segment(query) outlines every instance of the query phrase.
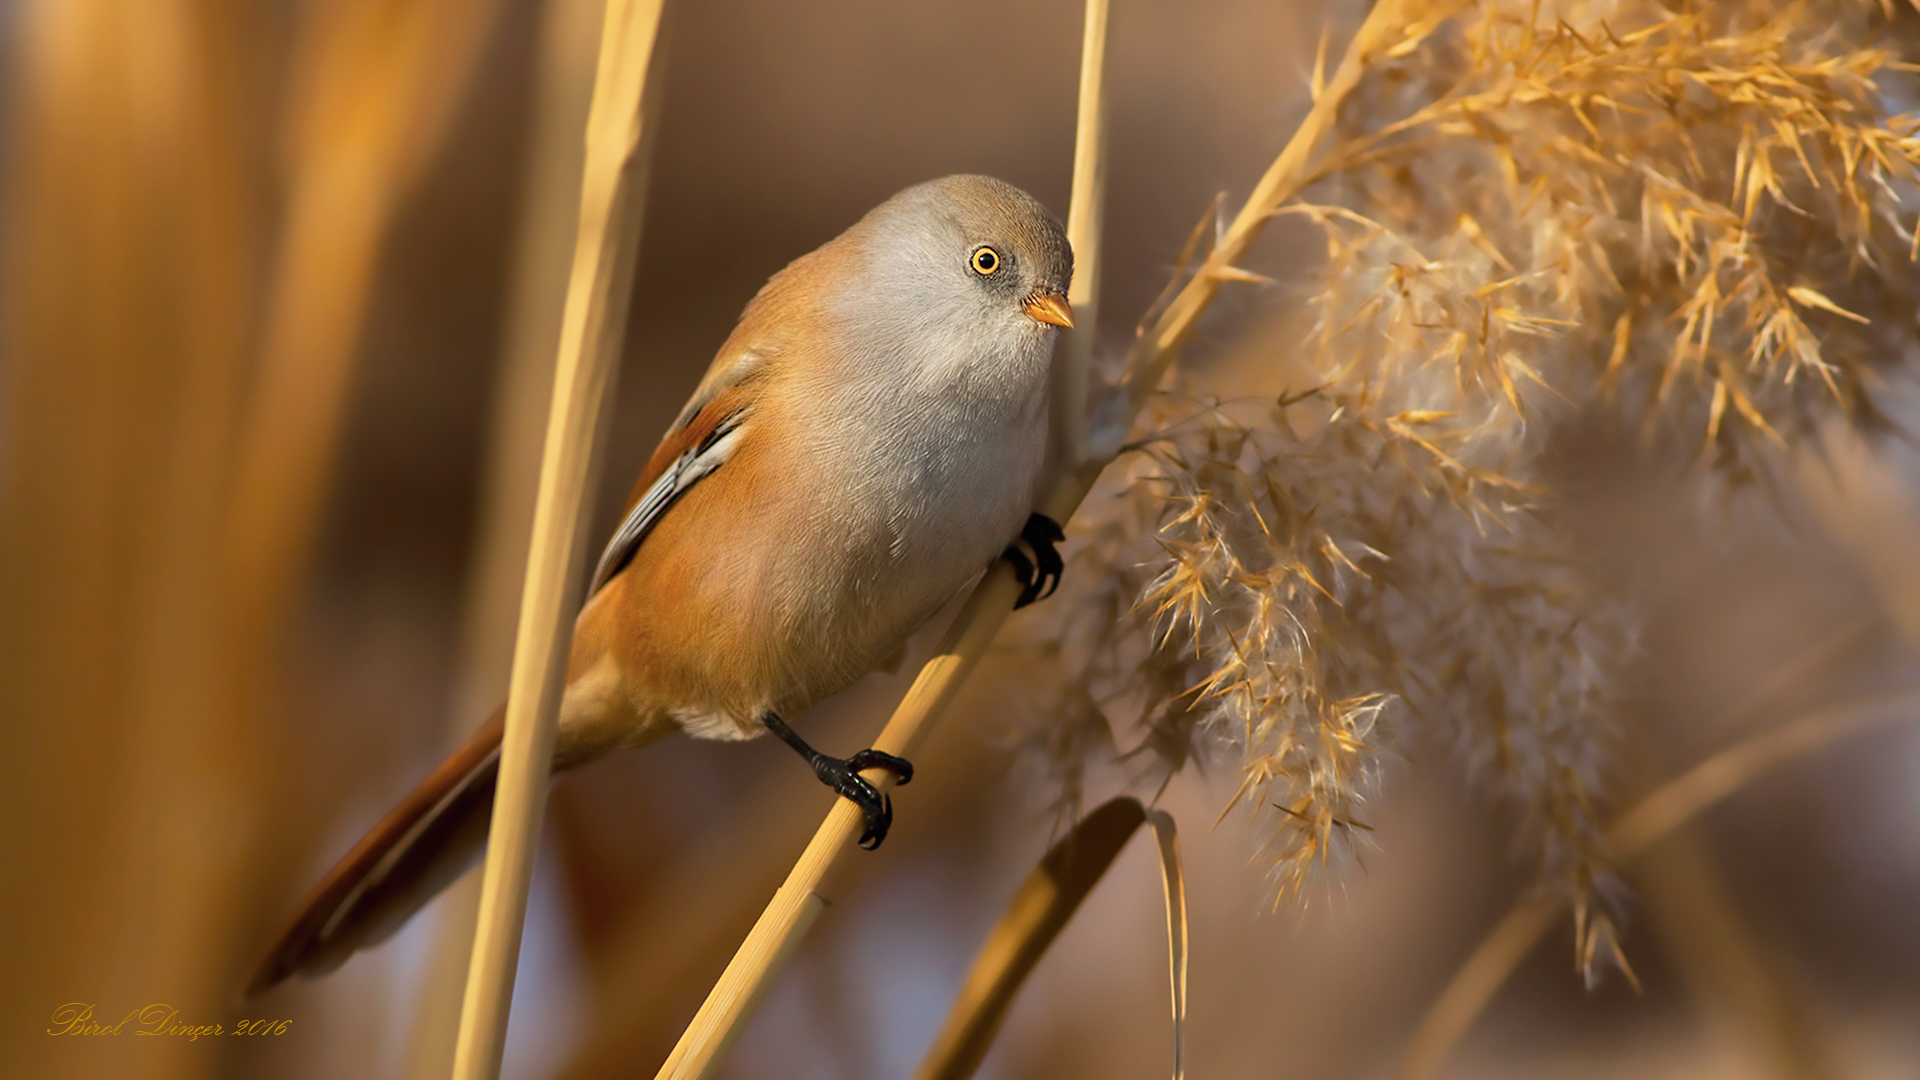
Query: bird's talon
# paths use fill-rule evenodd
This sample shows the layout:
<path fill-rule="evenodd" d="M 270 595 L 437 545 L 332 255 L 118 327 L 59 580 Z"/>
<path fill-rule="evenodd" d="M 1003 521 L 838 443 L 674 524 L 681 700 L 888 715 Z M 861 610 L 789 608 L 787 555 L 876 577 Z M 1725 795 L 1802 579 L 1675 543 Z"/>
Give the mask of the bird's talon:
<path fill-rule="evenodd" d="M 1001 557 L 1012 565 L 1016 578 L 1023 584 L 1023 590 L 1014 605 L 1015 611 L 1028 605 L 1038 598 L 1040 590 L 1039 576 L 1033 561 L 1018 546 L 1009 545 L 1003 552 Z"/>
<path fill-rule="evenodd" d="M 914 767 L 910 762 L 897 756 L 869 748 L 857 752 L 847 759 L 848 766 L 857 773 L 869 769 L 881 769 L 894 775 L 896 785 L 904 785 L 910 783 L 914 774 Z"/>
<path fill-rule="evenodd" d="M 866 813 L 866 825 L 858 845 L 865 850 L 875 850 L 887 836 L 892 822 L 892 809 L 890 797 L 882 793 L 879 797 L 879 807 L 877 813 L 868 807 L 861 807 Z"/>
<path fill-rule="evenodd" d="M 893 816 L 890 796 L 881 792 L 859 772 L 865 768 L 879 768 L 910 778 L 912 766 L 903 759 L 868 749 L 845 759 L 822 756 L 814 763 L 816 774 L 841 797 L 854 804 L 864 815 L 866 825 L 860 841 L 860 847 L 870 850 L 877 848 L 889 832 Z"/>
<path fill-rule="evenodd" d="M 1003 555 L 1013 566 L 1024 587 L 1020 597 L 1014 606 L 1016 610 L 1029 604 L 1052 595 L 1057 588 L 1064 572 L 1064 562 L 1055 545 L 1064 540 L 1064 532 L 1059 524 L 1045 514 L 1031 513 L 1018 538 L 1033 550 L 1033 558 L 1029 559 L 1026 553 L 1015 546 L 1009 546 Z"/>
<path fill-rule="evenodd" d="M 867 769 L 879 769 L 895 775 L 898 785 L 910 782 L 914 767 L 905 759 L 870 748 L 862 750 L 847 758 L 835 758 L 816 751 L 774 712 L 767 712 L 761 718 L 766 727 L 806 759 L 819 780 L 860 809 L 867 824 L 860 840 L 860 847 L 870 850 L 878 847 L 890 830 L 892 815 L 891 798 L 860 774 Z"/>

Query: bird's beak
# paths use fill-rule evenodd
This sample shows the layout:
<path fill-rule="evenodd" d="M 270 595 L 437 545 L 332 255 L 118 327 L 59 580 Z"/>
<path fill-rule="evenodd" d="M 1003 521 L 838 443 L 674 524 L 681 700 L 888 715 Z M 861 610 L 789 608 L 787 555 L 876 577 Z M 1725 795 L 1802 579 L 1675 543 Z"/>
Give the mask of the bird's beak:
<path fill-rule="evenodd" d="M 1028 298 L 1023 307 L 1024 313 L 1042 323 L 1061 328 L 1070 328 L 1074 326 L 1072 310 L 1065 296 L 1054 292 L 1036 294 Z"/>

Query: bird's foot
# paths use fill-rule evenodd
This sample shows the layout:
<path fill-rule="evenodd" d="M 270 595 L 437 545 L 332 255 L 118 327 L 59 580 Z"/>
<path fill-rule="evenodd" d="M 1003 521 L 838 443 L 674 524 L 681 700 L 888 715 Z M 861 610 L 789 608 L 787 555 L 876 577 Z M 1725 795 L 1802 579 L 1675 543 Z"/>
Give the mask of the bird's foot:
<path fill-rule="evenodd" d="M 806 759 L 818 778 L 842 797 L 854 803 L 865 816 L 865 828 L 859 845 L 866 850 L 876 849 L 889 833 L 892 820 L 891 796 L 881 792 L 861 774 L 863 770 L 878 769 L 892 773 L 900 786 L 910 782 L 914 771 L 910 761 L 870 748 L 859 751 L 847 758 L 835 758 L 816 751 L 776 714 L 766 713 L 761 721 L 774 733 Z"/>
<path fill-rule="evenodd" d="M 904 759 L 872 749 L 865 749 L 845 759 L 818 755 L 810 762 L 818 778 L 861 810 L 865 818 L 865 829 L 859 843 L 863 849 L 872 850 L 877 848 L 889 832 L 893 814 L 890 795 L 881 792 L 860 773 L 865 769 L 876 768 L 895 774 L 897 785 L 911 782 L 913 766 Z"/>
<path fill-rule="evenodd" d="M 1023 585 L 1023 591 L 1014 606 L 1016 610 L 1051 595 L 1057 588 L 1064 570 L 1064 562 L 1055 545 L 1065 539 L 1061 526 L 1047 515 L 1031 513 L 1019 537 L 1033 552 L 1031 559 L 1017 544 L 1008 546 L 1001 556 L 1013 565 L 1016 575 Z"/>

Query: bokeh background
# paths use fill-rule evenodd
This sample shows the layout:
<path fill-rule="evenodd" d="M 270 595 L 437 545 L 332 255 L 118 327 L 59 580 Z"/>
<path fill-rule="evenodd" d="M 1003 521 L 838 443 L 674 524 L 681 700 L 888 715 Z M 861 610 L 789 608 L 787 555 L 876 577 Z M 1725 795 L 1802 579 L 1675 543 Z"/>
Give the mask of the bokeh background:
<path fill-rule="evenodd" d="M 246 970 L 322 870 L 502 695 L 598 29 L 598 0 L 4 0 L 0 24 L 0 927 L 0 1077 L 313 1077 L 445 1075 L 472 881 L 375 953 L 246 1006 L 232 1000 Z M 900 4 L 676 4 L 638 279 L 593 534 L 607 534 L 630 480 L 759 282 L 902 186 L 955 171 L 994 173 L 1065 213 L 1080 35 L 1078 6 L 974 0 Z M 1920 737 L 1900 718 L 1757 778 L 1626 872 L 1625 947 L 1643 990 L 1616 975 L 1589 992 L 1574 969 L 1570 920 L 1532 952 L 1440 1072 L 1459 1077 L 1909 1077 L 1920 1066 Z M 1595 422 L 1554 450 L 1595 572 L 1645 610 L 1644 665 L 1615 775 L 1623 804 L 1719 748 L 1811 709 L 1920 682 L 1920 509 L 1912 451 L 1836 455 L 1765 505 L 1706 493 L 1685 464 L 1650 460 L 1630 435 Z M 1193 930 L 1190 1055 L 1193 1076 L 1388 1076 L 1439 990 L 1530 881 L 1460 769 L 1409 754 L 1389 769 L 1361 854 L 1278 906 L 1237 817 L 1214 826 L 1233 784 L 1185 774 L 1162 797 L 1182 825 Z M 779 745 L 678 741 L 568 777 L 553 801 L 509 1044 L 511 1077 L 650 1076 L 828 805 L 828 797 Z M 977 942 L 1060 826 L 999 723 L 1020 705 L 1020 664 L 993 664 L 928 750 L 886 849 L 864 857 L 724 1069 L 734 1077 L 897 1077 L 908 1073 L 934 1034 Z M 1113 21 L 1105 346 L 1119 348 L 1215 194 L 1240 199 L 1300 119 L 1322 24 L 1351 29 L 1353 4 L 1119 3 Z M 982 1075 L 1148 1077 L 1171 1065 L 1158 869 L 1136 840 L 1024 990 Z M 1286 280 L 1316 249 L 1280 229 L 1258 262 L 1279 284 L 1231 292 L 1190 352 L 1284 371 L 1301 298 Z M 191 1024 L 289 1019 L 285 1034 L 253 1037 L 49 1036 L 54 1011 L 90 1002 L 105 1021 L 162 1002 Z M 906 674 L 873 676 L 807 719 L 827 746 L 863 746 L 905 685 Z"/>

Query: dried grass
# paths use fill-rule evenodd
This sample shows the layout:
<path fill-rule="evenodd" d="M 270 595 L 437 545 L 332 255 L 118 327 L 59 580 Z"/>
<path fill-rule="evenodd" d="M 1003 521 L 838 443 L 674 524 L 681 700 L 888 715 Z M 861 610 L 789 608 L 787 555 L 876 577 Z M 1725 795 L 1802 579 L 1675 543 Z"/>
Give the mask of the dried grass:
<path fill-rule="evenodd" d="M 1561 529 L 1543 455 L 1556 428 L 1582 413 L 1605 412 L 1643 434 L 1649 452 L 1698 459 L 1723 490 L 1782 477 L 1830 425 L 1884 434 L 1887 396 L 1905 390 L 1920 284 L 1913 259 L 1920 125 L 1893 111 L 1914 96 L 1877 9 L 1757 1 L 1673 11 L 1648 3 L 1401 5 L 1398 43 L 1367 54 L 1299 201 L 1271 207 L 1322 237 L 1327 257 L 1308 283 L 1315 317 L 1300 362 L 1313 384 L 1274 402 L 1163 396 L 1126 462 L 1087 503 L 1064 602 L 1036 645 L 1055 677 L 1032 735 L 1074 805 L 1089 761 L 1114 743 L 1150 773 L 1177 771 L 1210 746 L 1228 746 L 1242 761 L 1238 797 L 1257 819 L 1283 897 L 1365 825 L 1364 805 L 1387 753 L 1450 742 L 1477 786 L 1507 811 L 1549 885 L 1582 911 L 1581 956 L 1613 955 L 1610 923 L 1587 903 L 1609 876 L 1601 806 L 1616 710 L 1634 685 L 1634 611 L 1587 580 Z M 1237 270 L 1215 250 L 1196 276 L 1253 280 Z"/>

